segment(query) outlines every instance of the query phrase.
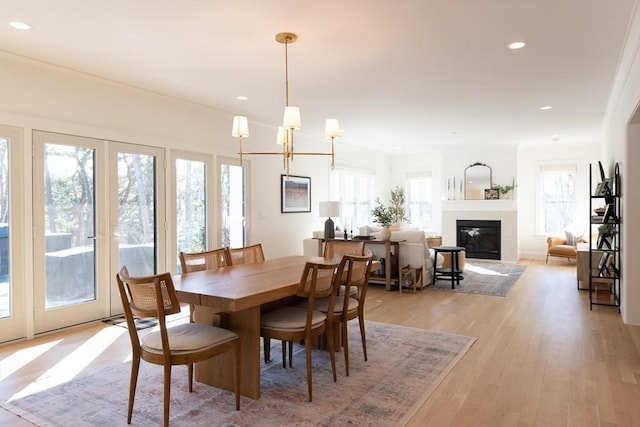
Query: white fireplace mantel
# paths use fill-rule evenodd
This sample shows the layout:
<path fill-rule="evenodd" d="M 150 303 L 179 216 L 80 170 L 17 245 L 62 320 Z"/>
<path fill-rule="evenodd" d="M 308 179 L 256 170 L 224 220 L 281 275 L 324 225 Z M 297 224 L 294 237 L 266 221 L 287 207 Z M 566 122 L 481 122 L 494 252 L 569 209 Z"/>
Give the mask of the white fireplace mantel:
<path fill-rule="evenodd" d="M 508 262 L 518 262 L 517 237 L 517 200 L 506 199 L 508 200 L 447 200 L 443 201 L 443 218 L 442 222 L 443 230 L 443 245 L 456 245 L 456 220 L 497 220 L 501 221 L 501 261 Z"/>
<path fill-rule="evenodd" d="M 443 211 L 470 211 L 468 210 L 477 211 L 517 211 L 517 205 L 516 200 L 510 199 L 505 199 L 503 200 L 444 200 L 442 203 Z"/>

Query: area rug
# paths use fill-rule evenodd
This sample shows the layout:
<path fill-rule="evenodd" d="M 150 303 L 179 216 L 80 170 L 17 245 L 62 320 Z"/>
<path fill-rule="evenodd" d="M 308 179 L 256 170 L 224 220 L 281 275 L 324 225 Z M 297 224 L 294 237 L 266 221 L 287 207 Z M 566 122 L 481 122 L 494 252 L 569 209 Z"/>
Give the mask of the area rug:
<path fill-rule="evenodd" d="M 293 369 L 283 369 L 279 342 L 275 342 L 271 353 L 275 360 L 263 365 L 261 374 L 262 394 L 260 399 L 241 398 L 241 411 L 236 411 L 233 393 L 198 383 L 194 384 L 194 393 L 188 393 L 186 371 L 183 366 L 173 367 L 170 424 L 176 426 L 389 426 L 404 424 L 413 414 L 474 343 L 476 338 L 366 321 L 368 361 L 364 361 L 357 322 L 350 322 L 350 377 L 345 377 L 343 353 L 337 353 L 338 381 L 333 383 L 328 353 L 321 350 L 313 350 L 313 401 L 308 403 L 304 348 L 296 345 Z M 126 426 L 130 363 L 124 363 L 89 373 L 57 387 L 3 403 L 2 407 L 40 426 Z M 162 371 L 160 367 L 142 362 L 131 426 L 162 426 Z"/>
<path fill-rule="evenodd" d="M 520 276 L 525 271 L 526 266 L 514 264 L 493 263 L 485 262 L 470 263 L 468 260 L 465 265 L 463 275 L 464 279 L 451 290 L 451 280 L 439 280 L 434 284 L 428 286 L 424 289 L 432 289 L 448 291 L 504 297 L 515 283 Z"/>

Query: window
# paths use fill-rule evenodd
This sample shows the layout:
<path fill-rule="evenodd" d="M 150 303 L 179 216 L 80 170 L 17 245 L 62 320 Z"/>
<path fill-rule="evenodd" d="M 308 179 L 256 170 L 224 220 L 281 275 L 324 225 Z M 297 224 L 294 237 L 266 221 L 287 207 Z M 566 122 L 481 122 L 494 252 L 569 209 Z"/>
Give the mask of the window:
<path fill-rule="evenodd" d="M 246 176 L 247 168 L 223 159 L 219 166 L 220 174 L 220 202 L 221 238 L 220 245 L 235 248 L 246 246 L 247 232 L 245 221 L 247 206 L 247 202 L 246 198 L 248 181 Z"/>
<path fill-rule="evenodd" d="M 207 196 L 207 168 L 206 162 L 180 158 L 175 160 L 176 198 L 176 227 L 177 251 L 192 252 L 199 252 L 207 250 L 207 208 L 206 204 Z M 177 270 L 180 271 L 179 261 Z"/>
<path fill-rule="evenodd" d="M 406 181 L 408 210 L 407 213 L 411 225 L 417 227 L 422 230 L 430 230 L 432 221 L 432 178 L 430 173 L 425 174 L 409 176 Z"/>
<path fill-rule="evenodd" d="M 372 208 L 374 175 L 341 170 L 334 170 L 331 175 L 331 181 L 330 198 L 341 202 L 341 217 L 334 222 L 342 228 L 346 227 L 351 230 L 363 226 L 371 224 L 370 212 Z"/>
<path fill-rule="evenodd" d="M 565 164 L 563 165 L 542 165 L 539 170 L 540 196 L 539 202 L 538 229 L 540 234 L 561 233 L 575 221 L 575 186 L 576 164 Z"/>

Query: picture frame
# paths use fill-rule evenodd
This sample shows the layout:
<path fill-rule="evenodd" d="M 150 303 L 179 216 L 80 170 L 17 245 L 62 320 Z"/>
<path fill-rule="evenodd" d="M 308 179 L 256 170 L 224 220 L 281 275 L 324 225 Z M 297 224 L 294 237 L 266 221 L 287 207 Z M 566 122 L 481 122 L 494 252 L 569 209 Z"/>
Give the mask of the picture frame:
<path fill-rule="evenodd" d="M 311 178 L 302 176 L 287 175 L 281 174 L 281 213 L 292 213 L 311 212 Z"/>
<path fill-rule="evenodd" d="M 496 189 L 485 189 L 484 192 L 484 199 L 487 200 L 499 200 L 499 191 Z"/>
<path fill-rule="evenodd" d="M 602 182 L 598 182 L 598 183 L 595 190 L 594 195 L 598 196 L 601 195 L 604 183 L 601 181 Z"/>
<path fill-rule="evenodd" d="M 599 196 L 606 196 L 611 194 L 613 189 L 613 179 L 611 178 L 605 178 L 602 182 L 598 184 L 596 195 Z"/>

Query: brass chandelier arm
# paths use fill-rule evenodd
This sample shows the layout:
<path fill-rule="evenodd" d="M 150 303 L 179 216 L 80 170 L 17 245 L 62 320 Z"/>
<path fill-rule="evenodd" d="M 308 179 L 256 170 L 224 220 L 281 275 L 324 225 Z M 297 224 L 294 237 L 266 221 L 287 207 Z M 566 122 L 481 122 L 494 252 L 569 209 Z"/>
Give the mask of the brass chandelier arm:
<path fill-rule="evenodd" d="M 294 43 L 298 38 L 297 34 L 286 32 L 277 33 L 275 38 L 278 43 L 284 44 L 285 56 L 285 108 L 283 122 L 282 126 L 278 127 L 278 131 L 276 142 L 282 145 L 282 151 L 243 151 L 243 138 L 249 137 L 248 121 L 246 116 L 234 116 L 232 131 L 232 136 L 238 138 L 239 142 L 239 151 L 240 163 L 242 166 L 243 156 L 248 155 L 281 155 L 283 158 L 283 166 L 288 177 L 290 163 L 294 157 L 299 155 L 316 156 L 331 156 L 331 167 L 334 167 L 335 156 L 334 143 L 336 138 L 341 136 L 341 131 L 339 125 L 338 120 L 334 118 L 326 119 L 325 128 L 325 137 L 331 139 L 331 152 L 299 152 L 294 150 L 294 131 L 301 128 L 300 111 L 299 107 L 289 105 L 289 80 L 288 57 L 288 45 Z"/>

